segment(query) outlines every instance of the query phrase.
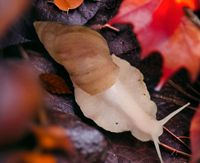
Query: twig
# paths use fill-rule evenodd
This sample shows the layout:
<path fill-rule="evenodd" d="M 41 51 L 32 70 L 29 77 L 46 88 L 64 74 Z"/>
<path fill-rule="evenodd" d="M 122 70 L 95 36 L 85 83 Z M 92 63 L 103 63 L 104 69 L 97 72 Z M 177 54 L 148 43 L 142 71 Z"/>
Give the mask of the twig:
<path fill-rule="evenodd" d="M 102 26 L 104 27 L 102 28 L 109 28 L 117 32 L 119 32 L 121 30 L 117 28 L 108 24 L 106 24 Z"/>
<path fill-rule="evenodd" d="M 190 151 L 191 151 L 191 150 L 187 144 L 177 136 L 168 129 L 169 128 L 163 127 L 166 132 L 167 132 L 171 135 L 181 143 Z"/>
<path fill-rule="evenodd" d="M 198 102 L 200 102 L 200 99 L 197 98 L 188 93 L 181 87 L 175 83 L 171 80 L 169 80 L 168 83 L 178 91 L 188 97 Z"/>
<path fill-rule="evenodd" d="M 100 30 L 104 28 L 109 28 L 114 31 L 119 32 L 120 30 L 119 29 L 108 24 L 100 25 L 102 24 L 94 24 L 96 25 L 91 25 L 90 27 L 95 30 Z"/>
<path fill-rule="evenodd" d="M 190 156 L 192 155 L 187 153 L 176 149 L 161 142 L 158 144 L 160 145 L 164 148 L 172 152 L 172 153 L 176 153 L 189 158 L 192 157 Z"/>

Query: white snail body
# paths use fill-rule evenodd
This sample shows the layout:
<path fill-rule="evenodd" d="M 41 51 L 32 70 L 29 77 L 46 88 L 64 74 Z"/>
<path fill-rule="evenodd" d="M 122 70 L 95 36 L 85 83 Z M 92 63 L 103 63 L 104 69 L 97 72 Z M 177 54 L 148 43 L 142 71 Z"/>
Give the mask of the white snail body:
<path fill-rule="evenodd" d="M 132 66 L 126 61 L 114 56 L 110 57 L 108 46 L 106 42 L 102 36 L 96 32 L 86 27 L 78 26 L 68 26 L 50 22 L 36 22 L 35 25 L 36 30 L 40 39 L 50 54 L 56 61 L 64 66 L 69 73 L 75 88 L 75 99 L 85 116 L 93 120 L 101 127 L 108 131 L 115 132 L 131 131 L 133 136 L 142 141 L 147 141 L 152 140 L 154 143 L 161 162 L 163 162 L 158 144 L 159 142 L 158 138 L 163 132 L 163 125 L 171 118 L 190 104 L 187 104 L 172 113 L 162 120 L 158 121 L 156 118 L 157 107 L 151 99 L 148 91 L 144 82 L 142 73 L 137 69 Z M 92 69 L 88 69 L 88 65 L 92 65 Z"/>
<path fill-rule="evenodd" d="M 87 93 L 80 88 L 75 85 L 75 96 L 76 100 L 79 105 L 85 116 L 93 120 L 97 124 L 101 127 L 107 130 L 112 132 L 116 132 L 131 131 L 132 135 L 141 141 L 148 141 L 152 140 L 154 142 L 160 161 L 163 162 L 158 144 L 159 142 L 158 138 L 163 132 L 163 125 L 170 119 L 179 112 L 190 104 L 187 104 L 172 113 L 162 120 L 158 121 L 156 118 L 157 107 L 154 102 L 150 98 L 150 96 L 145 84 L 143 81 L 143 76 L 139 70 L 133 67 L 127 62 L 115 56 L 112 56 L 113 60 L 120 68 L 119 77 L 116 81 L 111 87 L 104 91 L 95 95 L 91 95 Z"/>

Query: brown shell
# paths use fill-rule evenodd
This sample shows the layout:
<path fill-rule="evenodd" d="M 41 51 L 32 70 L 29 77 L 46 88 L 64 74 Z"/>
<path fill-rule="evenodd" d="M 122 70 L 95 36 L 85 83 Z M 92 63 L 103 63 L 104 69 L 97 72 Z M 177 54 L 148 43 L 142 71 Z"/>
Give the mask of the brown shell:
<path fill-rule="evenodd" d="M 105 39 L 97 32 L 83 26 L 70 26 L 57 23 L 53 22 L 35 22 L 34 25 L 39 38 L 46 48 L 50 54 L 56 61 L 64 66 L 67 70 L 74 84 L 78 86 L 85 91 L 90 94 L 96 94 L 101 92 L 112 86 L 115 82 L 118 76 L 119 70 L 118 66 L 112 61 L 107 43 Z"/>

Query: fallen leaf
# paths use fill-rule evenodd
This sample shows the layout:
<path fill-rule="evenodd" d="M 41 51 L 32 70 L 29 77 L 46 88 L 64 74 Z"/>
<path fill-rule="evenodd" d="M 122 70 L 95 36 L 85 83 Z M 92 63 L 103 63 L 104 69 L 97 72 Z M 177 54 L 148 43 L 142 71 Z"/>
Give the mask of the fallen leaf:
<path fill-rule="evenodd" d="M 65 152 L 70 155 L 74 155 L 75 154 L 75 150 L 73 145 L 67 134 L 66 130 L 59 126 L 54 125 L 50 126 L 41 127 L 37 126 L 32 126 L 31 130 L 35 135 L 37 139 L 39 147 L 42 149 L 49 150 L 61 150 Z"/>
<path fill-rule="evenodd" d="M 117 33 L 110 30 L 103 30 L 102 32 L 108 43 L 110 47 L 112 53 L 116 54 L 141 70 L 144 75 L 144 78 L 148 88 L 150 91 L 152 100 L 155 101 L 158 107 L 157 119 L 162 119 L 172 111 L 177 109 L 180 105 L 176 105 L 173 101 L 180 100 L 183 104 L 188 102 L 189 99 L 168 84 L 166 84 L 160 92 L 155 92 L 154 87 L 159 79 L 162 61 L 159 55 L 155 54 L 141 61 L 139 57 L 139 51 L 138 44 L 135 37 L 131 31 L 130 27 L 125 25 L 116 25 L 121 31 Z M 135 162 L 144 163 L 148 162 L 152 163 L 159 162 L 158 157 L 157 159 L 155 148 L 153 142 L 142 142 L 138 141 L 129 133 L 115 134 L 103 132 L 108 141 L 109 145 L 108 144 L 109 149 L 107 152 L 106 163 L 125 162 Z M 171 120 L 165 125 L 168 129 L 178 136 L 188 136 L 188 132 L 191 118 L 192 110 L 186 109 Z M 182 156 L 167 150 L 161 147 L 161 152 L 165 162 L 175 163 L 184 162 L 188 162 L 188 158 Z M 165 131 L 160 140 L 160 141 L 176 149 L 183 151 L 188 152 L 187 149 Z M 176 74 L 173 78 L 173 80 L 186 87 L 189 81 L 183 71 Z M 174 100 L 165 100 L 156 96 L 157 95 L 164 97 L 170 97 Z M 191 89 L 189 92 L 191 93 Z"/>
<path fill-rule="evenodd" d="M 142 1 L 134 0 L 124 0 L 122 3 L 116 16 L 115 16 L 107 23 L 111 24 L 118 23 L 129 23 L 134 26 L 132 30 L 136 32 L 142 51 L 141 57 L 143 58 L 147 57 L 151 53 L 156 51 L 160 52 L 163 58 L 163 74 L 158 85 L 156 89 L 159 90 L 168 79 L 177 71 L 182 68 L 186 68 L 190 72 L 191 80 L 194 81 L 197 77 L 199 73 L 200 67 L 200 57 L 199 53 L 200 49 L 200 32 L 197 26 L 196 26 L 184 15 L 183 8 L 184 6 L 191 7 L 196 9 L 198 5 L 197 4 L 198 2 L 194 0 L 190 1 L 181 0 L 177 1 L 173 0 L 172 1 L 166 0 L 146 0 Z M 169 16 L 173 14 L 173 17 Z"/>
<path fill-rule="evenodd" d="M 36 11 L 34 17 L 35 15 L 35 20 L 44 20 L 61 22 L 65 24 L 72 24 L 81 25 L 85 24 L 91 19 L 92 19 L 102 4 L 100 2 L 96 1 L 86 1 L 78 8 L 74 10 L 69 11 L 68 13 L 66 12 L 60 12 L 52 3 L 52 5 L 47 2 L 47 0 L 37 0 L 35 4 L 35 9 Z"/>
<path fill-rule="evenodd" d="M 48 116 L 51 122 L 56 125 L 63 126 L 66 130 L 75 147 L 79 150 L 79 155 L 71 160 L 64 155 L 62 160 L 57 162 L 72 163 L 83 162 L 84 159 L 87 163 L 98 162 L 113 163 L 120 162 L 124 162 L 154 163 L 158 160 L 155 148 L 152 142 L 146 143 L 141 142 L 132 137 L 129 133 L 122 133 L 118 134 L 107 132 L 99 128 L 94 124 L 83 116 L 76 104 L 73 96 L 58 96 L 47 93 L 46 105 L 48 105 Z M 151 96 L 158 106 L 158 119 L 161 119 L 167 115 L 178 107 L 173 101 L 178 99 L 185 103 L 191 100 L 177 91 L 168 84 L 166 84 L 160 92 L 154 92 L 153 89 L 159 77 L 162 60 L 159 55 L 153 55 L 141 61 L 139 57 L 139 47 L 135 37 L 130 27 L 126 25 L 116 25 L 122 30 L 118 33 L 111 30 L 102 30 L 101 32 L 107 40 L 112 53 L 116 54 L 138 68 L 143 72 L 147 86 L 151 93 Z M 35 46 L 35 43 L 31 42 L 29 46 L 35 52 L 31 51 L 30 60 L 40 73 L 54 73 L 59 74 L 62 78 L 66 79 L 66 72 L 57 69 L 59 66 L 44 53 L 43 54 L 44 49 L 40 46 Z M 192 110 L 188 109 L 182 112 L 171 120 L 166 126 L 169 129 L 178 136 L 188 136 L 188 131 Z M 117 10 L 120 0 L 102 0 L 97 14 L 90 20 L 90 24 L 100 23 L 101 24 L 107 22 L 108 18 Z M 189 159 L 170 151 L 166 151 L 164 148 L 160 148 L 165 162 L 176 163 L 189 162 Z M 167 133 L 165 132 L 162 137 L 161 141 L 180 150 L 186 150 L 182 146 Z M 56 7 L 52 5 L 49 5 L 50 8 L 54 8 L 54 10 L 49 10 L 44 7 L 40 15 L 34 10 L 34 14 L 44 18 L 44 16 L 48 17 L 47 19 L 51 17 L 56 17 L 56 13 L 51 15 L 51 11 L 57 11 Z M 175 75 L 174 81 L 187 85 L 188 81 L 185 74 L 181 72 Z M 162 96 L 169 96 L 174 100 L 170 101 L 155 97 L 154 94 Z M 23 145 L 27 147 L 29 143 L 23 142 Z M 0 152 L 0 162 L 4 162 L 2 159 Z M 79 22 L 83 18 L 77 19 L 75 21 Z M 41 0 L 37 0 L 37 2 L 45 2 Z M 73 15 L 74 11 L 68 13 Z M 64 15 L 62 18 L 67 19 Z M 87 13 L 90 11 L 82 11 Z M 75 17 L 68 16 L 73 19 Z M 21 146 L 17 146 L 17 148 L 21 148 Z M 8 47 L 9 50 L 12 47 Z M 62 15 L 60 11 L 58 12 Z"/>
<path fill-rule="evenodd" d="M 46 53 L 41 53 L 31 50 L 27 50 L 25 51 L 30 59 L 31 63 L 38 73 L 39 75 L 44 74 L 54 74 L 58 72 L 62 72 L 62 77 L 66 77 L 67 75 L 67 73 L 65 72 L 63 67 L 61 67 L 51 59 L 50 59 Z M 76 105 L 75 101 L 71 96 L 67 96 L 63 97 L 58 95 L 52 94 L 51 94 L 47 92 L 45 95 L 45 103 L 47 108 L 54 110 L 60 111 L 66 113 L 74 114 Z M 71 83 L 67 82 L 67 86 L 68 85 Z M 69 81 L 69 78 L 68 79 Z"/>
<path fill-rule="evenodd" d="M 55 158 L 53 158 L 55 157 L 49 154 L 32 153 L 26 153 L 28 154 L 24 154 L 22 157 L 22 161 L 24 161 L 26 163 L 45 163 L 43 162 L 48 163 L 55 163 L 57 162 Z"/>
<path fill-rule="evenodd" d="M 95 130 L 96 126 L 92 123 L 93 128 L 88 127 L 85 123 L 92 125 L 91 122 L 84 118 L 75 104 L 72 97 L 66 98 L 62 98 L 51 94 L 48 101 L 49 109 L 49 118 L 54 124 L 65 127 L 68 131 L 69 135 L 75 146 L 84 156 L 88 162 L 95 162 L 97 159 L 107 163 L 138 161 L 143 162 L 147 161 L 148 159 L 153 163 L 158 160 L 154 145 L 151 142 L 145 143 L 138 141 L 129 134 L 113 134 L 100 129 L 103 134 L 103 138 L 100 133 Z M 124 26 L 122 31 L 118 34 L 110 30 L 104 30 L 103 33 L 108 42 L 112 52 L 125 59 L 140 69 L 143 73 L 147 82 L 147 86 L 153 93 L 153 88 L 159 76 L 161 62 L 160 57 L 153 55 L 149 58 L 146 59 L 141 62 L 139 58 L 137 42 L 132 40 L 132 33 L 128 26 Z M 190 121 L 190 110 L 185 110 L 171 120 L 166 126 L 169 129 L 178 136 L 187 135 Z M 158 119 L 162 119 L 171 112 L 180 107 L 172 102 L 157 98 L 153 98 L 158 106 Z M 172 99 L 181 98 L 184 104 L 189 100 L 167 84 L 158 94 L 165 96 L 171 96 Z M 165 161 L 174 163 L 181 162 L 188 162 L 188 158 L 185 158 L 169 151 L 165 151 L 162 147 L 161 149 L 162 155 Z M 183 151 L 186 149 L 175 140 L 166 132 L 163 135 L 161 140 L 168 145 Z M 46 66 L 36 66 L 42 72 L 47 72 Z M 181 77 L 178 76 L 182 83 L 188 83 L 183 74 Z M 44 54 L 40 54 L 41 58 L 46 59 Z M 81 120 L 75 116 L 78 115 L 83 119 Z M 104 140 L 108 140 L 109 145 L 104 145 L 107 144 Z M 71 110 L 75 111 L 76 115 L 70 111 Z M 63 112 L 53 111 L 55 110 L 59 110 Z M 50 65 L 49 63 L 45 62 L 45 64 Z M 160 67 L 157 63 L 160 63 Z M 44 71 L 42 71 L 42 67 L 43 67 Z"/>
<path fill-rule="evenodd" d="M 83 156 L 83 160 L 82 162 L 85 160 L 90 163 L 103 162 L 105 158 L 105 154 L 107 150 L 107 143 L 103 135 L 98 130 L 93 127 L 88 126 L 87 124 L 83 122 L 77 117 L 75 115 L 64 113 L 57 111 L 53 110 L 49 110 L 48 113 L 48 118 L 53 125 L 56 125 L 64 127 L 73 143 L 75 147 L 79 152 L 79 157 Z"/>
<path fill-rule="evenodd" d="M 191 144 L 192 150 L 192 154 L 191 163 L 196 163 L 200 161 L 200 126 L 199 128 L 200 124 L 200 107 L 198 107 L 196 112 L 192 120 L 190 130 Z"/>
<path fill-rule="evenodd" d="M 7 46 L 30 42 L 34 40 L 34 42 L 37 38 L 34 31 L 33 24 L 34 21 L 43 20 L 62 22 L 62 23 L 72 25 L 70 24 L 84 25 L 94 17 L 96 13 L 103 4 L 103 3 L 96 1 L 86 1 L 78 8 L 74 10 L 70 10 L 67 14 L 67 12 L 61 12 L 54 4 L 50 4 L 47 0 L 33 0 L 31 8 L 34 10 L 29 10 L 28 12 L 24 14 L 22 18 L 18 20 L 16 24 L 12 27 L 4 37 L 0 39 L 0 48 L 9 47 Z M 28 0 L 21 0 L 19 1 L 24 1 L 28 2 Z M 17 4 L 19 2 L 16 0 L 15 0 Z M 4 2 L 4 0 L 1 1 Z"/>
<path fill-rule="evenodd" d="M 27 57 L 30 61 L 32 65 L 38 73 L 39 75 L 42 74 L 49 74 L 54 73 L 52 74 L 56 73 L 56 68 L 54 64 L 56 62 L 52 62 L 52 60 L 48 57 L 47 56 L 45 53 L 41 53 L 40 51 L 40 53 L 32 50 L 28 50 L 23 48 L 21 48 L 21 50 Z M 37 47 L 36 47 L 37 49 L 39 48 Z"/>
<path fill-rule="evenodd" d="M 74 9 L 79 7 L 83 2 L 85 0 L 53 0 L 53 2 L 60 10 L 65 11 L 69 11 L 70 9 Z"/>
<path fill-rule="evenodd" d="M 48 109 L 47 110 L 48 119 L 51 125 L 56 125 L 64 128 L 70 139 L 73 143 L 74 147 L 80 152 L 79 156 L 74 157 L 73 160 L 77 161 L 77 157 L 82 162 L 88 162 L 92 163 L 101 162 L 105 159 L 105 153 L 107 149 L 107 143 L 103 135 L 95 128 L 83 122 L 77 115 L 81 114 L 79 109 L 75 101 L 73 96 L 69 96 L 65 97 L 55 95 L 48 93 L 45 96 L 45 105 Z M 33 66 L 38 70 L 39 74 L 48 73 L 56 73 L 58 66 L 59 68 L 58 64 L 54 65 L 54 62 L 44 53 L 35 52 L 31 50 L 28 50 L 27 53 Z M 62 77 L 66 75 L 64 71 Z M 59 69 L 61 73 L 63 71 Z"/>
<path fill-rule="evenodd" d="M 0 40 L 0 48 L 4 48 L 10 46 L 10 45 L 14 45 L 24 43 L 30 42 L 32 40 L 37 38 L 34 35 L 33 28 L 32 24 L 33 20 L 32 16 L 29 11 L 23 15 L 12 27 L 11 26 L 9 30 Z"/>
<path fill-rule="evenodd" d="M 3 161 L 6 163 L 57 163 L 57 161 L 55 157 L 56 156 L 54 156 L 50 154 L 45 154 L 34 152 L 29 152 L 26 151 L 22 152 L 17 152 L 12 154 L 7 157 L 8 158 Z"/>
<path fill-rule="evenodd" d="M 145 162 L 154 163 L 160 163 L 156 153 L 154 145 L 152 142 L 143 142 L 139 141 L 133 137 L 132 137 L 130 133 L 114 134 L 108 133 L 104 134 L 108 141 L 109 145 L 109 149 L 107 152 L 106 163 L 125 162 L 132 162 L 147 163 Z M 177 136 L 188 136 L 188 132 L 190 121 L 192 110 L 185 110 L 168 122 L 165 126 Z M 158 109 L 157 119 L 161 119 L 167 115 L 171 112 L 180 106 L 176 105 L 169 101 L 157 98 L 153 98 L 157 105 Z M 176 152 L 169 151 L 164 148 L 160 146 L 162 155 L 164 162 L 177 163 L 188 162 L 188 158 L 184 157 L 180 155 L 176 154 Z M 183 151 L 188 152 L 186 148 L 183 146 L 175 139 L 168 133 L 164 130 L 164 134 L 160 137 L 160 141 L 176 149 Z M 173 91 L 172 99 L 175 99 L 175 97 L 181 97 L 178 92 L 168 85 L 166 85 L 161 91 L 163 93 L 157 93 L 163 96 L 169 96 L 169 93 Z M 186 100 L 183 96 L 181 99 L 185 101 Z M 145 71 L 148 71 L 148 66 Z"/>
<path fill-rule="evenodd" d="M 64 80 L 65 79 L 63 79 L 59 76 L 55 74 L 51 73 L 47 74 L 47 73 L 45 74 L 40 74 L 40 80 L 41 80 L 43 85 L 46 90 L 53 94 L 57 94 L 59 95 L 66 94 L 70 94 L 72 93 L 68 87 L 67 86 Z"/>

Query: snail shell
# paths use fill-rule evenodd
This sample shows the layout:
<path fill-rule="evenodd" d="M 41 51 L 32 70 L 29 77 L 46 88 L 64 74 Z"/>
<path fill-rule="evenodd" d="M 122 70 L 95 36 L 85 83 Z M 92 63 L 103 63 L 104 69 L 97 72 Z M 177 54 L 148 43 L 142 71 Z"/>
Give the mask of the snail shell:
<path fill-rule="evenodd" d="M 49 53 L 57 62 L 61 64 L 67 69 L 70 76 L 74 84 L 78 86 L 83 90 L 92 95 L 99 93 L 103 91 L 112 86 L 115 82 L 118 76 L 119 72 L 119 67 L 112 61 L 107 43 L 101 35 L 94 31 L 86 27 L 82 26 L 67 26 L 62 24 L 50 22 L 35 22 L 34 25 L 40 39 Z"/>

